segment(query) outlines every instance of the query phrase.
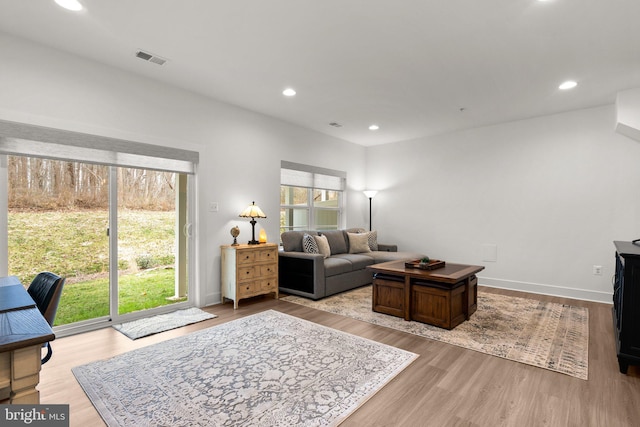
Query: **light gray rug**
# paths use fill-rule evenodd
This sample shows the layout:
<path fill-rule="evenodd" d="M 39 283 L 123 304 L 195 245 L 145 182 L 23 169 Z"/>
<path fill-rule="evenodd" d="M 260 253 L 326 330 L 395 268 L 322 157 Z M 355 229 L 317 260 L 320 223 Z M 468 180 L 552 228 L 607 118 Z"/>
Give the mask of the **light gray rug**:
<path fill-rule="evenodd" d="M 158 333 L 217 317 L 217 316 L 206 312 L 197 308 L 191 308 L 187 309 L 179 310 L 169 313 L 140 319 L 120 324 L 113 325 L 113 328 L 117 330 L 133 340 Z"/>
<path fill-rule="evenodd" d="M 108 359 L 73 368 L 73 373 L 108 426 L 336 426 L 410 364 L 418 355 L 406 351 L 332 329 L 275 311 L 270 310 L 136 350 Z"/>
<path fill-rule="evenodd" d="M 469 319 L 452 330 L 448 330 L 415 321 L 406 321 L 400 318 L 372 311 L 372 286 L 366 286 L 316 301 L 294 296 L 288 296 L 280 299 L 313 308 L 338 314 L 484 353 L 558 372 L 586 380 L 588 375 L 589 314 L 587 308 L 482 292 L 478 293 L 478 309 Z"/>

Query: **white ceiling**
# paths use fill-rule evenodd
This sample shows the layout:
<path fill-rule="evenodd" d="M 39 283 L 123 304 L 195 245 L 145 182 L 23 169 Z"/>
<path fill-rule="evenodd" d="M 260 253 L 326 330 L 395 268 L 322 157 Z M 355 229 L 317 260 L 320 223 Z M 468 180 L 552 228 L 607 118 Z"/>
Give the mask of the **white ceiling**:
<path fill-rule="evenodd" d="M 0 31 L 25 38 L 210 97 L 365 146 L 394 142 L 461 129 L 613 103 L 617 91 L 640 86 L 640 0 L 629 0 L 343 0 L 79 0 L 86 7 L 80 14 L 62 9 L 51 0 L 0 0 Z M 170 60 L 163 67 L 143 61 L 133 56 L 139 48 Z M 578 81 L 578 88 L 559 92 L 558 85 L 569 78 Z M 299 94 L 291 99 L 281 95 L 282 89 L 292 86 Z M 367 129 L 373 122 L 381 127 L 376 132 Z M 328 125 L 331 121 L 344 125 L 338 129 Z"/>

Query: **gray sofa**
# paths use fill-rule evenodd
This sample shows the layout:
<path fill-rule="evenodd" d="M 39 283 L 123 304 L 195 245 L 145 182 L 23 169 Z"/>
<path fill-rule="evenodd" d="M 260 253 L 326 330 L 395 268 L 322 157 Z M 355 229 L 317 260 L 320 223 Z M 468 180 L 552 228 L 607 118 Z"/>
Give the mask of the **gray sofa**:
<path fill-rule="evenodd" d="M 349 236 L 349 233 L 360 234 L 367 233 L 362 229 L 348 229 L 346 230 L 318 231 L 288 231 L 281 234 L 283 249 L 279 253 L 279 291 L 290 294 L 298 295 L 316 300 L 331 295 L 372 283 L 373 273 L 365 267 L 370 265 L 393 260 L 413 260 L 421 258 L 423 254 L 408 252 L 397 252 L 397 245 L 377 244 L 376 239 L 369 239 L 369 250 L 353 254 L 354 248 L 350 248 L 350 239 L 355 242 L 356 236 Z M 326 258 L 320 253 L 307 253 L 303 248 L 303 237 L 306 233 L 312 236 L 324 235 L 328 240 L 331 254 Z"/>

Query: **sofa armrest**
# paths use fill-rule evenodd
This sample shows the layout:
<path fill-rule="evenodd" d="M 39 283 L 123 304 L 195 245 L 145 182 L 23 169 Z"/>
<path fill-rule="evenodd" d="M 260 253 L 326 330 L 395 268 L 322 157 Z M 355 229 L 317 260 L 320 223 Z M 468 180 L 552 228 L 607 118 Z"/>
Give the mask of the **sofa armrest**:
<path fill-rule="evenodd" d="M 392 252 L 396 252 L 399 250 L 398 249 L 397 245 L 381 244 L 380 242 L 378 245 L 378 250 L 381 251 Z"/>
<path fill-rule="evenodd" d="M 324 259 L 323 255 L 319 254 L 311 254 L 300 252 L 284 252 L 279 252 L 279 290 L 283 292 L 315 299 L 323 298 L 326 294 Z"/>

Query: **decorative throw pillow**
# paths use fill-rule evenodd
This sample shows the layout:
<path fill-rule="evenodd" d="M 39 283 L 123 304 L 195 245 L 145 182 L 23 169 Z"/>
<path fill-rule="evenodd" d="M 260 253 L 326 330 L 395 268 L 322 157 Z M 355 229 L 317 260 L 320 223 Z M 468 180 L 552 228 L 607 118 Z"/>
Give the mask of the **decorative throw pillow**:
<path fill-rule="evenodd" d="M 364 233 L 359 234 L 357 233 L 347 233 L 349 241 L 349 253 L 353 254 L 358 253 L 363 253 L 371 251 L 369 246 L 368 239 L 368 234 Z"/>
<path fill-rule="evenodd" d="M 345 232 L 342 230 L 330 230 L 328 231 L 322 231 L 318 234 L 326 236 L 332 255 L 339 254 L 348 253 L 347 237 Z"/>
<path fill-rule="evenodd" d="M 374 230 L 367 233 L 368 237 L 368 245 L 371 251 L 378 251 L 377 232 L 377 230 Z"/>
<path fill-rule="evenodd" d="M 318 246 L 314 238 L 315 237 L 308 234 L 304 234 L 303 237 L 302 242 L 303 252 L 305 253 L 316 254 L 320 254 Z"/>
<path fill-rule="evenodd" d="M 320 236 L 312 236 L 315 240 L 320 254 L 321 254 L 326 258 L 330 256 L 331 254 L 330 247 L 326 236 L 322 235 Z"/>

